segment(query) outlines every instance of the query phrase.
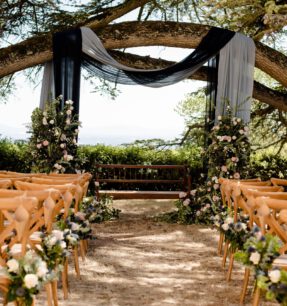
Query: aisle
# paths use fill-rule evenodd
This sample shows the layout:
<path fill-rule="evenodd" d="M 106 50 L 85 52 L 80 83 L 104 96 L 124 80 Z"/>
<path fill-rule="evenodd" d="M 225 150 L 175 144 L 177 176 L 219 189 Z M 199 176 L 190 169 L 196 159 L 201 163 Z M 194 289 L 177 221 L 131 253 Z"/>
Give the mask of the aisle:
<path fill-rule="evenodd" d="M 88 257 L 85 263 L 81 262 L 82 280 L 77 280 L 71 271 L 70 283 L 71 291 L 69 301 L 60 300 L 60 305 L 67 306 L 83 305 L 88 306 L 139 306 L 143 305 L 162 306 L 176 305 L 183 306 L 213 305 L 218 306 L 224 305 L 233 306 L 238 305 L 239 294 L 243 272 L 237 265 L 232 280 L 229 284 L 224 280 L 224 274 L 221 267 L 221 258 L 216 255 L 217 239 L 217 232 L 206 227 L 193 225 L 187 226 L 161 223 L 154 221 L 151 217 L 162 211 L 169 211 L 173 206 L 171 201 L 115 201 L 114 206 L 122 210 L 120 220 L 97 225 L 93 228 L 98 239 L 90 244 Z M 260 305 L 272 305 L 267 302 Z"/>

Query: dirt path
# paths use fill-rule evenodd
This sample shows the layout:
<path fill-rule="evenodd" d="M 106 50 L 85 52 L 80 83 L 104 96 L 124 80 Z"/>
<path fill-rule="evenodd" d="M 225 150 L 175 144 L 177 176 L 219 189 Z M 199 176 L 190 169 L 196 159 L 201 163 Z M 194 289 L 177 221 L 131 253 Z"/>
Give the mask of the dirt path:
<path fill-rule="evenodd" d="M 81 266 L 82 280 L 77 280 L 71 270 L 70 283 L 70 296 L 68 301 L 62 301 L 60 292 L 60 306 L 92 305 L 117 306 L 134 306 L 145 305 L 160 306 L 177 305 L 181 306 L 214 305 L 218 306 L 222 305 L 237 306 L 243 275 L 243 269 L 237 264 L 229 284 L 225 279 L 225 274 L 221 266 L 221 257 L 217 257 L 217 232 L 203 226 L 186 226 L 156 222 L 151 217 L 161 212 L 170 211 L 173 207 L 173 203 L 168 201 L 115 201 L 114 206 L 122 210 L 120 220 L 97 225 L 94 228 L 97 239 L 89 245 L 88 259 Z M 250 291 L 246 302 L 250 301 Z M 261 303 L 266 306 L 271 303 Z"/>

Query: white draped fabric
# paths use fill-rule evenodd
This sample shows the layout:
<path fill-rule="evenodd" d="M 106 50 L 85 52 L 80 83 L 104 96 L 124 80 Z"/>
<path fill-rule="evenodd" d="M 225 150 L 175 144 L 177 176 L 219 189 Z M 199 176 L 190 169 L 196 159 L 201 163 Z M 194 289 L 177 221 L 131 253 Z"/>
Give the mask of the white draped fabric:
<path fill-rule="evenodd" d="M 220 57 L 218 69 L 218 80 L 216 104 L 216 120 L 217 117 L 225 114 L 227 105 L 230 105 L 233 115 L 242 119 L 247 124 L 250 120 L 250 112 L 253 87 L 253 79 L 255 59 L 255 45 L 253 40 L 237 32 L 227 45 L 220 50 Z"/>
<path fill-rule="evenodd" d="M 51 101 L 56 98 L 55 97 L 54 78 L 53 60 L 45 63 L 44 68 L 42 83 L 40 98 L 40 106 L 39 104 L 40 109 L 44 110 L 46 101 Z"/>

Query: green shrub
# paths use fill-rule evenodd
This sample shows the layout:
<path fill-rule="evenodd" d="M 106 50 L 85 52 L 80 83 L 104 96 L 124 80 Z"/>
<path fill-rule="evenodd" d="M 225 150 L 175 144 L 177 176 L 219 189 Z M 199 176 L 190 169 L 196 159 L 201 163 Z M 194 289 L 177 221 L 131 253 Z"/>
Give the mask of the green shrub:
<path fill-rule="evenodd" d="M 252 157 L 250 165 L 250 177 L 259 177 L 263 180 L 267 180 L 271 178 L 272 177 L 283 178 L 287 178 L 287 158 L 284 158 L 283 156 L 271 154 L 265 154 L 267 153 L 263 154 L 254 154 Z"/>
<path fill-rule="evenodd" d="M 14 142 L 7 138 L 0 138 L 0 170 L 4 170 L 22 172 L 30 172 L 32 160 L 28 153 L 28 146 L 26 142 L 22 141 L 18 141 Z"/>

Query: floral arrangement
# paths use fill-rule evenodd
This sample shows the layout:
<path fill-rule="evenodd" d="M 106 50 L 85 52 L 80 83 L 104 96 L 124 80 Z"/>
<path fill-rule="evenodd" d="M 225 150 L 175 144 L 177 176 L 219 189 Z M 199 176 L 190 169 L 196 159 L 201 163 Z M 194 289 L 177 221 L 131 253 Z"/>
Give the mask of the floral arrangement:
<path fill-rule="evenodd" d="M 42 240 L 41 245 L 36 245 L 36 250 L 39 256 L 46 262 L 48 267 L 50 271 L 54 273 L 56 278 L 58 272 L 62 269 L 62 266 L 66 257 L 69 256 L 68 248 L 68 244 L 66 242 L 67 238 L 65 236 L 67 235 L 63 231 L 59 230 L 54 230 L 48 235 L 42 234 Z"/>
<path fill-rule="evenodd" d="M 76 157 L 77 147 L 77 140 L 80 123 L 73 114 L 73 101 L 70 100 L 66 101 L 63 109 L 59 112 L 62 97 L 61 96 L 53 102 L 46 104 L 44 111 L 38 108 L 35 109 L 32 114 L 32 122 L 28 132 L 31 133 L 29 144 L 29 148 L 33 158 L 33 171 L 40 172 L 57 172 L 61 173 L 74 171 L 78 166 L 79 161 Z"/>
<path fill-rule="evenodd" d="M 39 293 L 44 284 L 51 279 L 51 275 L 46 263 L 41 257 L 37 255 L 34 251 L 30 250 L 26 254 L 23 258 L 17 259 L 12 258 L 7 261 L 7 266 L 2 268 L 4 272 L 10 280 L 7 297 L 7 301 L 10 302 L 14 301 L 21 305 L 30 306 L 33 302 L 33 296 Z"/>
<path fill-rule="evenodd" d="M 287 305 L 287 272 L 281 268 L 272 267 L 273 261 L 280 255 L 279 252 L 281 245 L 279 238 L 270 234 L 263 235 L 258 227 L 255 227 L 252 232 L 252 236 L 245 242 L 243 249 L 235 254 L 235 259 L 252 268 L 255 272 L 256 283 L 258 287 L 266 292 L 266 298 L 269 300 L 276 300 L 282 305 Z"/>
<path fill-rule="evenodd" d="M 58 215 L 57 218 L 58 219 L 57 226 L 60 230 L 64 231 L 66 240 L 65 240 L 69 247 L 72 247 L 78 244 L 79 240 L 93 239 L 91 226 L 89 220 L 86 219 L 86 214 L 80 211 L 76 213 L 75 212 L 73 208 L 71 208 L 68 217 L 65 219 L 63 219 L 63 213 Z"/>
<path fill-rule="evenodd" d="M 287 272 L 283 269 L 275 268 L 269 271 L 268 270 L 268 275 L 262 273 L 257 276 L 257 285 L 258 287 L 266 292 L 266 295 L 265 295 L 268 300 L 275 300 L 281 304 L 282 305 L 286 306 L 287 304 Z"/>
<path fill-rule="evenodd" d="M 236 222 L 234 222 L 234 218 L 233 218 L 229 216 L 222 220 L 224 221 L 218 221 L 220 217 L 216 217 L 219 215 L 215 215 L 214 220 L 216 225 L 219 224 L 218 228 L 224 235 L 225 241 L 227 241 L 230 243 L 230 247 L 231 251 L 242 250 L 245 242 L 251 235 L 251 231 L 247 228 L 248 217 L 242 217 Z"/>
<path fill-rule="evenodd" d="M 105 197 L 101 197 L 98 201 L 95 197 L 87 197 L 83 198 L 80 209 L 85 215 L 85 218 L 91 223 L 99 223 L 110 220 L 119 218 L 119 216 L 120 210 L 109 206 L 112 204 L 112 198 L 107 196 L 103 196 Z"/>
<path fill-rule="evenodd" d="M 251 236 L 245 243 L 242 250 L 236 253 L 236 258 L 245 265 L 249 266 L 254 268 L 256 272 L 261 271 L 265 273 L 270 269 L 271 269 L 272 263 L 275 258 L 279 256 L 279 250 L 281 246 L 279 238 L 270 234 L 262 235 L 261 231 L 258 227 L 254 227 L 252 230 Z"/>
<path fill-rule="evenodd" d="M 247 171 L 249 162 L 250 150 L 250 144 L 248 138 L 248 127 L 243 124 L 242 119 L 232 116 L 230 107 L 227 107 L 227 111 L 226 115 L 217 117 L 217 123 L 210 132 L 208 141 L 210 144 L 206 151 L 203 151 L 203 158 L 209 162 L 207 164 L 208 170 L 207 174 L 202 174 L 202 183 L 197 184 L 191 194 L 180 198 L 176 203 L 178 211 L 172 214 L 171 220 L 182 223 L 190 224 L 191 223 L 212 224 L 214 216 L 220 213 L 226 209 L 222 206 L 219 179 L 220 177 L 224 177 L 234 179 L 244 178 L 248 175 Z"/>
<path fill-rule="evenodd" d="M 92 231 L 89 220 L 86 217 L 85 213 L 78 211 L 80 212 L 70 214 L 66 220 L 65 219 L 66 227 L 66 228 L 70 230 L 73 234 L 78 236 L 80 240 L 84 240 L 91 239 L 93 238 L 92 233 Z"/>
<path fill-rule="evenodd" d="M 249 128 L 243 123 L 241 118 L 234 117 L 232 116 L 230 107 L 228 105 L 227 110 L 227 114 L 224 116 L 218 116 L 218 123 L 212 128 L 210 136 L 210 144 L 206 152 L 208 160 L 208 177 L 224 177 L 234 179 L 239 179 L 248 175 L 246 165 L 249 165 L 250 149 L 250 144 L 248 138 Z"/>

